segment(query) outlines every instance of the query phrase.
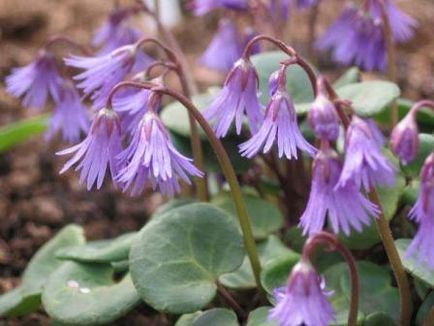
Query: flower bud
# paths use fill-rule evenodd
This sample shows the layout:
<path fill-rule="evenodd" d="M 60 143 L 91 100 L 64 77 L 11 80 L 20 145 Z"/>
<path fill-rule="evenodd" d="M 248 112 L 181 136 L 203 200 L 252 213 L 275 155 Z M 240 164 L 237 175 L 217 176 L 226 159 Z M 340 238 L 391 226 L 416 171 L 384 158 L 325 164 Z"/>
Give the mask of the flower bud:
<path fill-rule="evenodd" d="M 413 113 L 409 113 L 406 117 L 397 124 L 393 130 L 391 136 L 391 147 L 393 151 L 399 158 L 402 162 L 405 165 L 414 160 L 419 148 L 419 144 L 418 127 Z"/>
<path fill-rule="evenodd" d="M 312 104 L 308 114 L 308 121 L 311 127 L 314 131 L 315 136 L 321 139 L 326 139 L 332 141 L 336 140 L 339 134 L 339 130 L 338 117 L 333 103 L 326 97 L 320 93 Z"/>

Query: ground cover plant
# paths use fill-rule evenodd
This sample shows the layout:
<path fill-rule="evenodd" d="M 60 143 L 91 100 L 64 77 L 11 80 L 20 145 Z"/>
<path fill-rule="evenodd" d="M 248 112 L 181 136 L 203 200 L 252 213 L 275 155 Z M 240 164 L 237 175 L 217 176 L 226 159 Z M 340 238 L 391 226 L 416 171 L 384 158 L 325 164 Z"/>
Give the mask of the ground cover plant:
<path fill-rule="evenodd" d="M 165 199 L 141 228 L 114 238 L 88 241 L 80 224 L 66 225 L 36 252 L 23 272 L 20 285 L 0 296 L 0 315 L 6 320 L 43 310 L 53 324 L 68 325 L 124 324 L 121 319 L 134 311 L 151 318 L 142 324 L 169 325 L 283 325 L 434 325 L 434 155 L 434 101 L 422 98 L 414 102 L 403 99 L 398 85 L 397 44 L 408 42 L 419 27 L 417 20 L 402 11 L 394 0 L 363 0 L 344 3 L 334 22 L 319 36 L 315 29 L 323 4 L 333 0 L 248 0 L 192 1 L 183 4 L 190 15 L 219 18 L 218 29 L 207 49 L 193 62 L 226 77 L 208 87 L 198 87 L 187 58 L 160 14 L 171 8 L 160 1 L 115 1 L 109 14 L 88 45 L 59 33 L 44 41 L 31 62 L 11 70 L 4 82 L 6 92 L 36 114 L 34 118 L 3 127 L 0 133 L 0 148 L 3 152 L 32 135 L 44 132 L 44 139 L 61 147 L 52 153 L 64 164 L 58 173 L 73 175 L 91 193 L 111 186 L 119 196 L 148 199 L 157 192 Z M 285 37 L 293 15 L 308 10 L 309 46 L 299 51 Z M 320 59 L 329 57 L 336 67 L 349 67 L 334 81 L 322 71 Z M 145 18 L 155 24 L 156 36 L 139 27 L 136 18 Z M 362 80 L 360 71 L 377 71 L 384 75 L 381 79 Z"/>

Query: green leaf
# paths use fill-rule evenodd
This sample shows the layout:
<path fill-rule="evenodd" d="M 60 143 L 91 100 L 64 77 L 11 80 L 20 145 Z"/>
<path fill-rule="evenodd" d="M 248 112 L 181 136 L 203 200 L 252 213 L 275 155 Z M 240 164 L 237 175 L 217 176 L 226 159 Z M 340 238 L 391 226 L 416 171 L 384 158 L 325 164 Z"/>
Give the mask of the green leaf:
<path fill-rule="evenodd" d="M 419 177 L 420 171 L 422 167 L 427 156 L 431 154 L 434 150 L 434 136 L 429 134 L 420 134 L 419 137 L 420 143 L 420 147 L 417 155 L 414 161 L 407 165 L 406 166 L 402 165 L 401 168 L 404 174 L 414 178 Z"/>
<path fill-rule="evenodd" d="M 61 248 L 84 243 L 83 231 L 81 227 L 74 225 L 68 225 L 59 231 L 57 235 L 39 249 L 30 261 L 22 276 L 22 282 L 20 286 L 14 290 L 1 296 L 0 299 L 0 315 L 16 316 L 26 314 L 36 310 L 39 306 L 41 290 L 47 280 L 48 276 L 60 266 L 63 262 L 55 258 L 55 253 Z"/>
<path fill-rule="evenodd" d="M 56 252 L 56 257 L 60 259 L 73 260 L 81 262 L 109 263 L 128 259 L 129 252 L 131 245 L 137 234 L 136 232 L 132 232 L 120 236 L 114 239 L 93 241 L 82 245 L 64 248 Z"/>
<path fill-rule="evenodd" d="M 158 207 L 152 215 L 152 218 L 154 218 L 158 215 L 163 215 L 169 211 L 183 206 L 191 204 L 196 202 L 192 199 L 188 198 L 176 198 L 178 199 L 173 199 L 162 205 Z"/>
<path fill-rule="evenodd" d="M 333 88 L 338 88 L 352 84 L 359 82 L 360 82 L 361 73 L 358 67 L 351 67 L 333 83 Z"/>
<path fill-rule="evenodd" d="M 399 98 L 400 94 L 400 90 L 396 84 L 385 81 L 366 81 L 364 82 L 347 85 L 337 89 L 336 91 L 339 97 L 351 101 L 356 112 L 359 116 L 366 117 L 372 117 L 382 112 L 395 100 Z"/>
<path fill-rule="evenodd" d="M 368 315 L 365 319 L 363 323 L 363 326 L 396 326 L 396 322 L 389 316 L 387 314 L 383 313 L 379 312 L 381 313 L 375 313 Z"/>
<path fill-rule="evenodd" d="M 130 269 L 133 281 L 142 299 L 157 310 L 179 314 L 194 312 L 206 306 L 216 296 L 216 281 L 220 275 L 233 271 L 241 265 L 245 253 L 241 236 L 237 229 L 236 224 L 222 211 L 211 205 L 198 203 L 184 206 L 171 210 L 155 219 L 151 220 L 140 232 L 138 237 L 133 243 L 130 254 Z"/>
<path fill-rule="evenodd" d="M 396 321 L 399 319 L 399 294 L 397 289 L 391 286 L 392 282 L 390 272 L 385 268 L 366 261 L 361 261 L 356 265 L 359 273 L 360 285 L 359 308 L 362 315 L 368 315 L 380 312 L 385 313 Z M 350 291 L 350 284 L 347 265 L 344 263 L 339 263 L 327 269 L 324 273 L 327 287 L 335 291 L 334 295 L 330 298 L 334 306 L 340 308 L 342 318 L 339 323 L 343 323 L 346 319 L 349 305 Z"/>
<path fill-rule="evenodd" d="M 299 255 L 289 249 L 275 236 L 271 235 L 265 240 L 257 244 L 258 253 L 261 265 L 263 266 L 273 260 L 283 257 L 288 257 L 289 255 L 293 255 L 294 259 L 298 259 Z M 246 255 L 241 266 L 234 272 L 222 275 L 219 280 L 226 287 L 233 289 L 244 289 L 255 288 L 256 286 L 250 263 Z"/>
<path fill-rule="evenodd" d="M 402 197 L 403 204 L 404 203 L 408 205 L 412 205 L 416 202 L 419 190 L 420 184 L 421 183 L 417 180 L 411 180 L 407 186 L 405 188 Z"/>
<path fill-rule="evenodd" d="M 180 317 L 175 324 L 175 326 L 191 326 L 193 325 L 193 321 L 202 314 L 202 311 L 198 311 L 193 313 L 187 314 L 185 314 Z"/>
<path fill-rule="evenodd" d="M 22 120 L 9 124 L 0 127 L 0 153 L 5 151 L 14 146 L 29 139 L 31 136 L 39 134 L 45 131 L 48 123 L 48 116 L 44 114 L 27 119 Z"/>
<path fill-rule="evenodd" d="M 405 254 L 408 246 L 411 240 L 409 239 L 399 239 L 395 241 L 395 243 L 397 248 L 403 264 L 405 269 L 411 274 L 416 277 L 422 280 L 433 288 L 434 288 L 434 270 L 430 269 L 427 265 L 417 260 L 416 254 L 409 257 Z"/>
<path fill-rule="evenodd" d="M 390 187 L 378 188 L 378 192 L 380 200 L 386 219 L 391 220 L 397 211 L 400 200 L 404 192 L 405 186 L 405 180 L 402 175 L 398 175 L 396 179 L 396 183 L 394 187 Z M 342 234 L 338 235 L 341 242 L 346 246 L 351 249 L 359 250 L 371 248 L 373 246 L 381 242 L 374 220 L 371 225 L 363 229 L 362 232 L 352 232 L 349 237 Z"/>
<path fill-rule="evenodd" d="M 42 297 L 42 301 L 45 309 L 50 316 L 61 323 L 77 325 L 93 325 L 106 324 L 112 322 L 125 314 L 141 302 L 128 273 L 118 284 L 113 279 L 113 270 L 110 265 L 81 263 L 70 261 L 64 263 L 59 269 L 52 274 L 44 287 Z"/>
<path fill-rule="evenodd" d="M 245 172 L 251 165 L 251 161 L 245 158 L 240 155 L 238 145 L 241 143 L 240 138 L 233 136 L 228 136 L 221 140 L 221 141 L 227 153 L 236 172 L 239 173 Z M 202 147 L 204 159 L 205 170 L 208 172 L 221 172 L 221 168 L 218 161 L 216 156 L 209 142 L 207 141 L 202 141 Z M 176 148 L 183 154 L 189 157 L 192 157 L 192 152 L 191 148 L 190 139 L 174 133 L 172 132 L 170 136 Z"/>
<path fill-rule="evenodd" d="M 243 196 L 246 206 L 248 215 L 251 221 L 254 237 L 257 239 L 265 239 L 270 234 L 280 229 L 283 225 L 283 216 L 278 208 L 274 205 L 254 195 L 244 192 Z M 223 192 L 218 194 L 211 199 L 211 203 L 222 209 L 233 217 L 237 222 L 235 206 L 229 192 Z"/>
<path fill-rule="evenodd" d="M 227 309 L 221 308 L 214 308 L 204 312 L 193 321 L 192 326 L 239 326 L 236 314 L 232 311 Z"/>
<path fill-rule="evenodd" d="M 421 108 L 417 115 L 417 121 L 419 126 L 421 130 L 428 129 L 426 130 L 431 130 L 434 125 L 434 112 L 429 108 Z M 398 108 L 399 119 L 402 119 L 408 112 L 415 103 L 415 102 L 405 99 L 400 98 L 397 102 Z M 385 110 L 375 118 L 377 121 L 385 124 L 388 124 L 390 120 L 390 115 L 389 110 Z"/>
<path fill-rule="evenodd" d="M 277 326 L 277 322 L 269 321 L 267 320 L 269 311 L 272 307 L 268 306 L 264 306 L 266 307 L 261 307 L 254 310 L 250 312 L 246 326 Z"/>
<path fill-rule="evenodd" d="M 187 109 L 183 107 L 183 105 L 177 101 L 171 103 L 164 107 L 160 115 L 163 122 L 167 128 L 175 133 L 184 137 L 190 137 L 190 127 L 188 113 Z M 220 89 L 219 87 L 215 87 L 208 89 L 207 93 L 200 94 L 192 96 L 192 101 L 195 106 L 201 111 L 206 109 Z M 197 123 L 200 138 L 206 141 L 207 137 L 201 127 Z"/>
<path fill-rule="evenodd" d="M 434 307 L 434 292 L 431 292 L 423 302 L 418 311 L 416 317 L 416 326 L 425 326 L 424 322 L 425 322 L 429 315 L 429 314 Z"/>
<path fill-rule="evenodd" d="M 302 113 L 307 111 L 305 107 L 307 105 L 313 101 L 313 91 L 309 79 L 303 69 L 296 65 L 291 65 L 287 70 L 286 78 L 287 76 L 287 90 L 296 105 L 297 112 Z M 274 72 L 279 69 L 279 62 L 288 58 L 288 56 L 279 51 L 271 51 L 273 52 L 268 52 L 257 54 L 251 57 L 251 61 L 257 70 L 259 79 L 259 87 L 261 95 L 260 99 L 262 104 L 266 105 L 268 101 L 269 97 L 268 83 L 270 75 Z M 304 104 L 300 111 L 297 104 Z"/>

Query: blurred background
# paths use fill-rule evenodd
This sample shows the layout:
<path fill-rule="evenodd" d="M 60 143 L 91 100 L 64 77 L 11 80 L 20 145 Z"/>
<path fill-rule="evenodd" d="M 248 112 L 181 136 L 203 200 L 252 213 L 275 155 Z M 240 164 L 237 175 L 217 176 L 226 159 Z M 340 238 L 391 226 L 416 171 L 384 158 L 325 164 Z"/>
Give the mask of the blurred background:
<path fill-rule="evenodd" d="M 121 233 L 141 228 L 147 217 L 163 199 L 152 193 L 136 199 L 129 198 L 107 185 L 100 191 L 87 192 L 74 174 L 57 175 L 65 159 L 54 155 L 63 146 L 58 143 L 47 144 L 40 136 L 34 136 L 31 140 L 0 154 L 0 293 L 10 290 L 19 282 L 18 278 L 29 258 L 46 241 L 63 225 L 73 222 L 83 225 L 89 240 L 115 236 Z M 5 94 L 3 80 L 12 67 L 24 65 L 31 61 L 37 50 L 48 36 L 63 33 L 84 44 L 88 43 L 94 30 L 101 24 L 112 7 L 112 2 L 107 0 L 47 0 L 41 1 L 19 0 L 0 0 L 0 126 L 33 115 L 29 111 L 21 107 L 18 101 Z M 407 44 L 399 48 L 398 62 L 399 82 L 405 97 L 411 99 L 434 98 L 434 0 L 397 0 L 398 5 L 409 14 L 417 19 L 420 25 L 414 38 Z M 217 16 L 195 17 L 183 10 L 181 19 L 173 29 L 194 68 L 195 75 L 203 88 L 222 80 L 222 76 L 205 71 L 194 64 L 197 57 L 205 49 L 217 27 Z M 294 48 L 303 53 L 307 48 L 307 12 L 293 16 L 289 30 L 284 37 Z M 321 33 L 335 18 L 345 1 L 339 0 L 323 0 L 320 6 L 320 16 L 317 33 Z M 44 315 L 34 314 L 29 317 L 8 321 L 8 325 L 41 324 L 49 321 Z M 332 78 L 340 74 L 345 68 L 337 68 L 325 57 L 318 57 L 319 67 Z M 142 26 L 152 36 L 152 26 L 143 21 L 137 21 L 138 26 Z M 379 76 L 370 73 L 362 75 L 366 79 Z M 130 318 L 145 318 L 138 316 Z"/>

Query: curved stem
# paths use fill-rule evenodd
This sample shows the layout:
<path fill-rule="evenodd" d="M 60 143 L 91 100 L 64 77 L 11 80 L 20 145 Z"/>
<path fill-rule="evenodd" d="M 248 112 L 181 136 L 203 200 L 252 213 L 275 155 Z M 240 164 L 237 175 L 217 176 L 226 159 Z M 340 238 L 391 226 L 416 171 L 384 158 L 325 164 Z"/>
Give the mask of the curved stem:
<path fill-rule="evenodd" d="M 424 107 L 428 107 L 430 109 L 434 112 L 434 101 L 430 100 L 423 100 L 416 102 L 410 110 L 410 112 L 415 112 L 415 113 L 419 111 L 420 109 Z"/>
<path fill-rule="evenodd" d="M 313 252 L 319 244 L 326 244 L 330 250 L 339 252 L 347 263 L 349 269 L 351 288 L 350 306 L 347 325 L 350 326 L 356 326 L 357 324 L 358 307 L 359 297 L 359 278 L 355 260 L 350 251 L 346 247 L 341 244 L 335 236 L 329 233 L 325 232 L 319 232 L 312 237 L 308 239 L 303 249 L 302 259 L 306 259 L 310 261 L 310 257 Z"/>
<path fill-rule="evenodd" d="M 114 93 L 122 87 L 132 87 L 149 89 L 154 92 L 158 92 L 170 96 L 178 101 L 187 109 L 202 128 L 207 136 L 210 143 L 215 153 L 224 174 L 229 185 L 236 210 L 239 223 L 241 227 L 244 242 L 246 249 L 252 268 L 256 284 L 259 289 L 263 289 L 260 282 L 260 264 L 252 229 L 238 180 L 228 155 L 220 140 L 216 136 L 214 132 L 206 120 L 192 102 L 185 96 L 180 93 L 162 86 L 149 82 L 130 82 L 118 83 L 112 90 L 108 97 L 107 106 L 110 106 Z"/>
<path fill-rule="evenodd" d="M 63 43 L 75 48 L 79 50 L 84 54 L 89 56 L 93 54 L 93 52 L 90 48 L 75 41 L 66 36 L 60 35 L 54 35 L 49 38 L 44 44 L 44 48 L 48 49 L 49 48 L 60 43 Z"/>

